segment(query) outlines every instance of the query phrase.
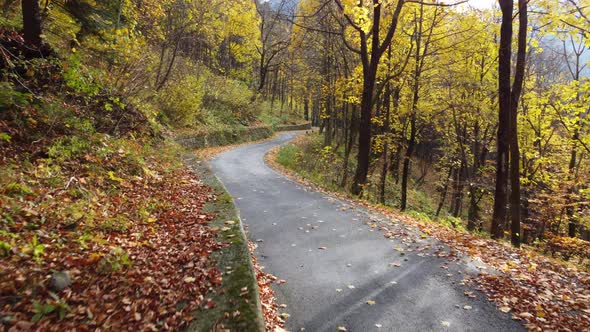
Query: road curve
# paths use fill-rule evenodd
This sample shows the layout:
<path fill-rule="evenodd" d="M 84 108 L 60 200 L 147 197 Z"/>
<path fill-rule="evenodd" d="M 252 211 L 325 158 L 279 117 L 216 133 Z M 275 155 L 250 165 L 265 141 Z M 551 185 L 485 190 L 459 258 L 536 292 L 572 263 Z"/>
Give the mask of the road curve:
<path fill-rule="evenodd" d="M 432 254 L 449 252 L 449 248 L 430 238 L 422 238 L 417 230 L 400 224 L 400 230 L 407 232 L 407 236 L 391 239 L 384 238 L 382 233 L 366 224 L 367 221 L 380 221 L 382 217 L 292 182 L 268 167 L 264 162 L 264 155 L 273 147 L 286 143 L 300 133 L 287 131 L 271 141 L 239 147 L 217 156 L 211 163 L 213 170 L 234 198 L 241 217 L 248 230 L 250 239 L 258 242 L 257 257 L 267 272 L 287 281 L 283 284 L 274 286 L 278 302 L 287 304 L 287 329 L 291 331 L 337 331 L 339 327 L 345 327 L 347 331 L 524 331 L 523 327 L 486 300 L 484 295 L 460 283 L 464 274 L 477 272 L 477 265 L 465 259 L 452 262 Z M 473 290 L 475 298 L 464 295 Z M 401 255 L 400 248 L 404 248 L 405 254 Z"/>

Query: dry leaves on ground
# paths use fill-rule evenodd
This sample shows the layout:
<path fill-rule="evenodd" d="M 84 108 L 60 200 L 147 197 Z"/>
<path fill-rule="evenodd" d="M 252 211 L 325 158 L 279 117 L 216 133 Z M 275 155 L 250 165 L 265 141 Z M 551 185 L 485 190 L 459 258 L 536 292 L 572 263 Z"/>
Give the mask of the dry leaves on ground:
<path fill-rule="evenodd" d="M 202 212 L 203 205 L 215 196 L 188 169 L 182 169 L 165 178 L 138 179 L 126 183 L 109 209 L 109 214 L 131 217 L 129 211 L 136 211 L 133 207 L 148 198 L 161 204 L 148 219 L 129 221 L 124 229 L 90 233 L 89 237 L 83 241 L 58 222 L 45 224 L 42 229 L 34 231 L 44 249 L 42 261 L 36 262 L 23 252 L 16 252 L 0 261 L 0 308 L 4 323 L 0 328 L 10 331 L 28 330 L 49 331 L 86 331 L 98 329 L 116 331 L 128 330 L 149 331 L 177 330 L 187 325 L 192 319 L 191 312 L 199 308 L 210 308 L 216 305 L 206 297 L 213 288 L 221 284 L 222 278 L 210 256 L 212 252 L 221 248 L 216 235 L 207 225 L 214 215 Z M 49 281 L 52 271 L 67 271 L 72 280 L 71 286 L 54 295 L 49 292 Z M 32 231 L 15 222 L 12 231 L 23 236 L 31 236 Z M 64 196 L 51 198 L 56 200 L 68 198 Z M 39 322 L 33 323 L 33 317 Z"/>
<path fill-rule="evenodd" d="M 264 272 L 258 263 L 254 253 L 257 246 L 251 241 L 249 241 L 248 246 L 250 250 L 251 258 L 255 269 L 257 282 L 258 284 L 262 309 L 265 321 L 265 325 L 266 331 L 280 331 L 284 326 L 284 317 L 278 313 L 279 306 L 276 301 L 274 293 L 270 285 L 278 279 L 274 276 Z M 285 281 L 279 280 L 283 283 Z"/>

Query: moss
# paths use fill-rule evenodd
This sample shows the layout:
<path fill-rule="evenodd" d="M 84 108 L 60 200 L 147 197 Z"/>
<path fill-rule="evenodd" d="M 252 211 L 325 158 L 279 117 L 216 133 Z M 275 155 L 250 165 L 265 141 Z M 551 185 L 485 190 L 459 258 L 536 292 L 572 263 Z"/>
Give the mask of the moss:
<path fill-rule="evenodd" d="M 224 328 L 233 331 L 264 331 L 264 322 L 259 299 L 258 287 L 247 244 L 247 240 L 242 228 L 237 211 L 234 205 L 233 200 L 219 181 L 212 173 L 206 164 L 191 156 L 186 158 L 188 163 L 203 181 L 207 185 L 213 188 L 217 199 L 206 204 L 205 211 L 214 212 L 218 215 L 211 223 L 211 227 L 229 227 L 229 230 L 220 232 L 223 239 L 231 244 L 215 254 L 214 258 L 218 263 L 218 268 L 224 272 L 221 290 L 211 295 L 212 299 L 216 304 L 216 308 L 194 312 L 195 319 L 186 331 L 214 331 L 219 324 L 223 324 Z M 232 313 L 237 311 L 241 314 L 233 318 Z M 225 222 L 229 220 L 237 222 L 230 225 Z M 225 318 L 225 313 L 230 313 L 229 318 Z M 244 295 L 244 287 L 247 287 L 247 291 Z"/>

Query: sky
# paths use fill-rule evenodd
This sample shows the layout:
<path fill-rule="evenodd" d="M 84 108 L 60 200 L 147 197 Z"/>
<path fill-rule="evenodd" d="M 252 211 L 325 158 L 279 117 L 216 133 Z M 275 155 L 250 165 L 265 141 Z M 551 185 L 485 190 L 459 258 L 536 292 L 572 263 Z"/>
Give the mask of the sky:
<path fill-rule="evenodd" d="M 471 6 L 475 8 L 482 9 L 489 9 L 498 1 L 496 0 L 469 0 L 468 3 Z"/>

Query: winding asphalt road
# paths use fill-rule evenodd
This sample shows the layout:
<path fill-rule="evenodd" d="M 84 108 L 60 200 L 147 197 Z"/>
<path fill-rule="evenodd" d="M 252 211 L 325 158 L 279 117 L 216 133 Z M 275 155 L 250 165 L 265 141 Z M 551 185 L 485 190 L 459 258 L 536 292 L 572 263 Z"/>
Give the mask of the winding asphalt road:
<path fill-rule="evenodd" d="M 483 268 L 474 261 L 464 258 L 453 261 L 444 256 L 450 252 L 449 248 L 430 238 L 422 236 L 419 231 L 401 223 L 395 223 L 397 231 L 408 234 L 387 240 L 377 227 L 371 227 L 370 223 L 392 222 L 385 218 L 293 182 L 272 170 L 264 162 L 264 155 L 275 146 L 286 143 L 300 133 L 287 132 L 270 141 L 240 147 L 221 154 L 211 162 L 212 168 L 234 198 L 243 222 L 251 239 L 258 242 L 257 256 L 265 271 L 285 280 L 284 284 L 274 286 L 278 302 L 287 304 L 287 329 L 291 331 L 337 331 L 339 327 L 345 327 L 347 331 L 524 331 L 523 327 L 486 300 L 484 295 L 462 284 L 463 276 Z"/>

